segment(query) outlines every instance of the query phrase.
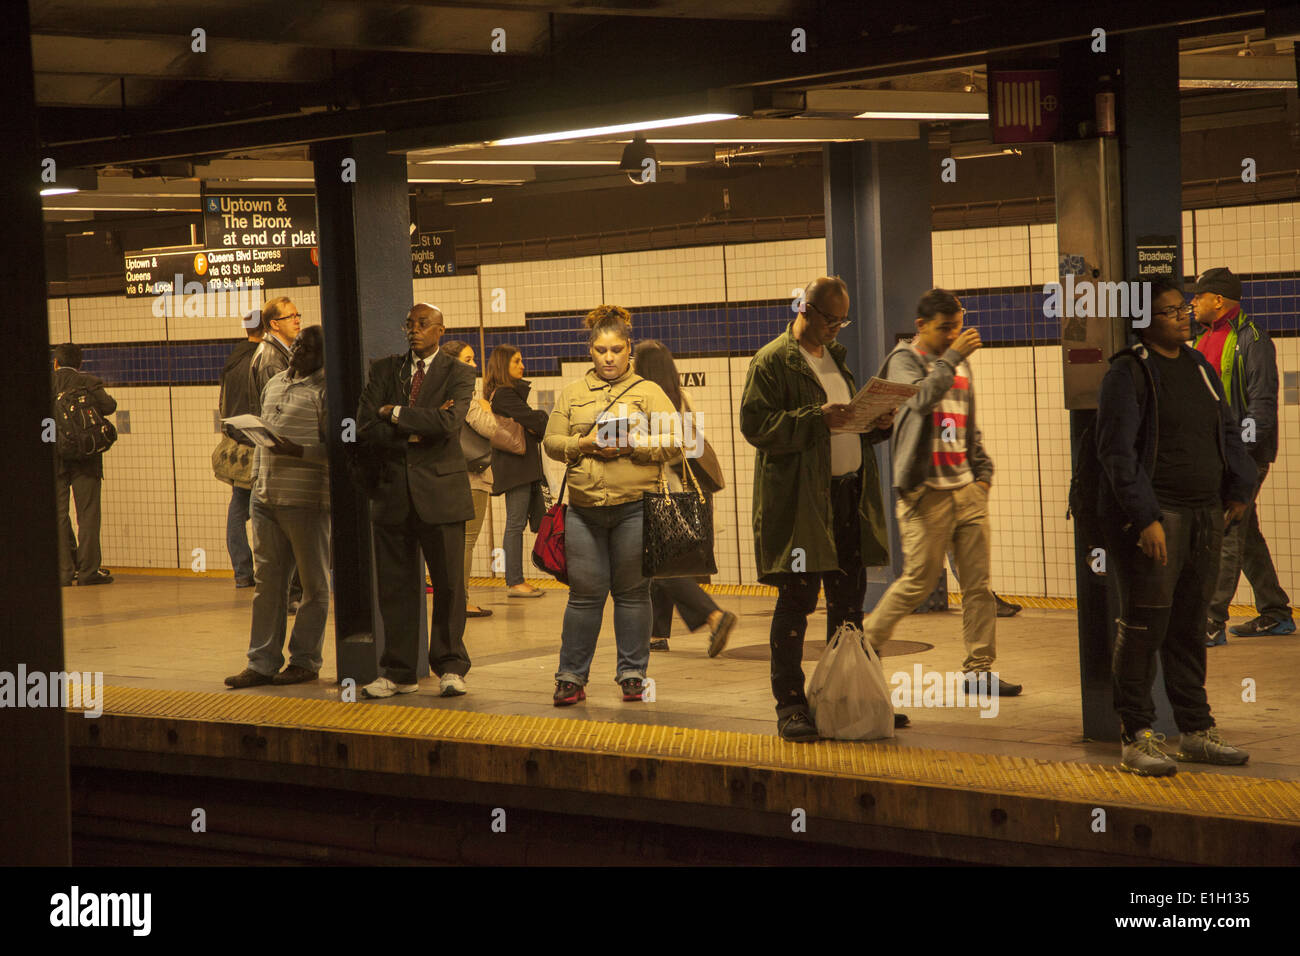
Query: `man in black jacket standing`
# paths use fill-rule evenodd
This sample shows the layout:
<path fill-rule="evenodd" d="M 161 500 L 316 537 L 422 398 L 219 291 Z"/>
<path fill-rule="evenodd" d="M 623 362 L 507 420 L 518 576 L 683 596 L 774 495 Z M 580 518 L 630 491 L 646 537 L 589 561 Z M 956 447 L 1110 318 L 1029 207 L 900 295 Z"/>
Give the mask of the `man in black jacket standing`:
<path fill-rule="evenodd" d="M 219 410 L 222 419 L 252 413 L 251 388 L 249 368 L 252 357 L 262 341 L 261 316 L 255 311 L 243 321 L 248 338 L 236 346 L 226 361 L 220 380 Z M 251 485 L 232 484 L 232 493 L 227 516 L 227 546 L 235 577 L 235 588 L 248 588 L 254 585 L 253 558 L 247 535 L 246 526 L 250 516 Z M 225 433 L 239 443 L 251 446 L 251 442 L 235 429 L 224 426 Z"/>
<path fill-rule="evenodd" d="M 429 641 L 429 666 L 440 679 L 441 696 L 463 695 L 470 662 L 463 640 L 467 602 L 463 572 L 465 524 L 474 514 L 465 458 L 460 445 L 460 434 L 473 392 L 474 369 L 437 350 L 445 326 L 441 310 L 422 302 L 410 310 L 404 328 L 411 350 L 374 361 L 360 400 L 357 418 L 359 440 L 372 446 L 382 458 L 383 472 L 377 487 L 369 488 L 380 612 L 384 631 L 384 649 L 379 664 L 380 676 L 361 690 L 364 697 L 381 698 L 417 691 L 418 620 L 424 590 L 419 558 L 422 550 L 433 586 L 433 605 Z"/>
<path fill-rule="evenodd" d="M 100 499 L 103 474 L 102 453 L 72 461 L 62 461 L 56 447 L 56 485 L 61 583 L 66 587 L 75 583 L 83 586 L 109 584 L 114 580 L 106 569 L 101 568 L 100 530 L 101 520 Z M 105 390 L 102 380 L 79 371 L 82 358 L 80 347 L 65 342 L 54 349 L 53 393 L 56 399 L 63 392 L 76 388 L 87 388 L 91 401 L 102 416 L 116 412 L 117 402 Z M 77 538 L 73 538 L 68 512 L 70 495 L 75 498 L 78 525 Z M 71 545 L 76 539 L 75 554 Z"/>
<path fill-rule="evenodd" d="M 1103 473 L 1097 502 L 1106 542 L 1108 577 L 1116 585 L 1120 611 L 1112 663 L 1114 704 L 1122 723 L 1122 769 L 1139 775 L 1162 776 L 1176 773 L 1176 763 L 1158 745 L 1165 739 L 1150 729 L 1156 715 L 1151 693 L 1158 653 L 1180 737 L 1176 759 L 1223 765 L 1245 764 L 1249 755 L 1219 737 L 1205 691 L 1206 651 L 1202 626 L 1215 583 L 1225 526 L 1241 519 L 1254 492 L 1255 470 L 1241 443 L 1236 421 L 1212 367 L 1200 352 L 1187 346 L 1191 311 L 1177 285 L 1162 277 L 1152 282 L 1148 325 L 1140 331 L 1142 343 L 1115 355 L 1101 385 L 1097 418 L 1097 454 Z"/>

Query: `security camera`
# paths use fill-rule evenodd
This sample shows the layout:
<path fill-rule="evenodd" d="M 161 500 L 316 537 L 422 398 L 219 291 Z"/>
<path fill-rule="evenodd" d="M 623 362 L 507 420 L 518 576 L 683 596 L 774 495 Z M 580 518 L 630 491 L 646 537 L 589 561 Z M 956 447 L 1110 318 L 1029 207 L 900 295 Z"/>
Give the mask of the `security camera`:
<path fill-rule="evenodd" d="M 629 179 L 633 184 L 640 185 L 655 181 L 657 177 L 657 160 L 654 148 L 648 144 L 642 135 L 636 134 L 632 143 L 626 146 L 619 166 L 620 170 L 626 172 Z"/>

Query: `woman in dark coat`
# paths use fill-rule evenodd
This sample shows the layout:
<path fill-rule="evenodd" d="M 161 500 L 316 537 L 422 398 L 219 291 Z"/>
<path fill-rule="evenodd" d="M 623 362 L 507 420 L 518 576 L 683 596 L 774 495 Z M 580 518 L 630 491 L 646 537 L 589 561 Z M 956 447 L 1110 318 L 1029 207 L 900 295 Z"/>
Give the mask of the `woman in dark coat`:
<path fill-rule="evenodd" d="M 523 530 L 531 512 L 541 513 L 543 471 L 539 443 L 546 430 L 549 415 L 528 405 L 531 383 L 524 379 L 524 364 L 521 353 L 511 346 L 501 345 L 493 350 L 485 369 L 484 396 L 490 401 L 495 414 L 514 420 L 522 426 L 525 440 L 525 454 L 517 455 L 494 448 L 492 457 L 493 495 L 505 495 L 506 519 L 503 540 L 508 597 L 533 598 L 542 596 L 545 592 L 524 582 L 522 558 Z"/>

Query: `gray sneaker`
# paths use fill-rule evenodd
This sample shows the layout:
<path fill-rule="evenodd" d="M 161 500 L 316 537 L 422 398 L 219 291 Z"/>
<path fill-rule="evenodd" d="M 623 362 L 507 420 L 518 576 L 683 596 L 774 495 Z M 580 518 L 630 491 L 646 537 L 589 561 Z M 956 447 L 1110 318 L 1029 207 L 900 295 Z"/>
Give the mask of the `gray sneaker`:
<path fill-rule="evenodd" d="M 1249 758 L 1249 753 L 1232 746 L 1222 739 L 1215 726 L 1202 731 L 1181 734 L 1177 756 L 1178 761 L 1236 766 L 1245 764 Z"/>
<path fill-rule="evenodd" d="M 1158 746 L 1165 741 L 1165 736 L 1156 734 L 1148 728 L 1138 732 L 1133 742 L 1122 744 L 1122 753 L 1121 770 L 1144 776 L 1161 776 L 1172 775 L 1177 772 L 1177 764 Z"/>

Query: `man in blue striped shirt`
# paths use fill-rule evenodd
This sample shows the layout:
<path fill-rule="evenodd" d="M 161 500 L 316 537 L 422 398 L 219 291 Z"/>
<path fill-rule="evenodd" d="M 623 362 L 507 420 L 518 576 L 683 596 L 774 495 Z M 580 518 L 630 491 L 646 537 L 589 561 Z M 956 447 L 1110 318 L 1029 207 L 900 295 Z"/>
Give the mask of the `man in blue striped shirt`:
<path fill-rule="evenodd" d="M 240 688 L 265 684 L 292 684 L 316 679 L 322 663 L 321 654 L 329 602 L 330 499 L 325 438 L 326 404 L 324 392 L 323 333 L 318 325 L 304 329 L 294 342 L 288 368 L 270 379 L 263 392 L 261 419 L 276 441 L 274 448 L 257 447 L 253 471 L 252 519 L 256 585 L 247 666 L 241 673 L 225 679 L 227 686 Z M 290 664 L 282 672 L 289 580 L 295 561 L 303 584 L 303 597 L 289 642 Z"/>

